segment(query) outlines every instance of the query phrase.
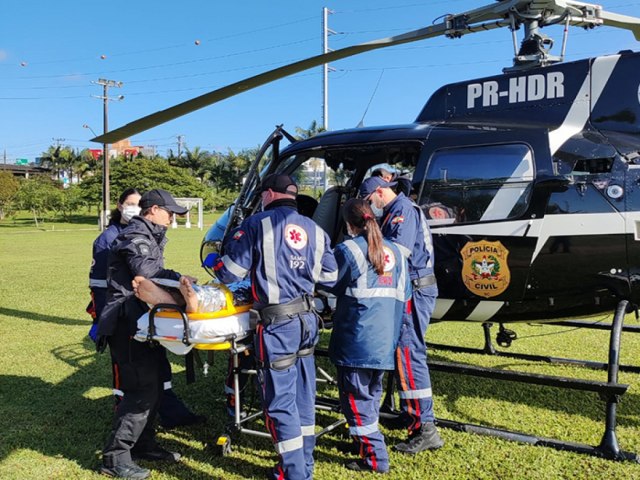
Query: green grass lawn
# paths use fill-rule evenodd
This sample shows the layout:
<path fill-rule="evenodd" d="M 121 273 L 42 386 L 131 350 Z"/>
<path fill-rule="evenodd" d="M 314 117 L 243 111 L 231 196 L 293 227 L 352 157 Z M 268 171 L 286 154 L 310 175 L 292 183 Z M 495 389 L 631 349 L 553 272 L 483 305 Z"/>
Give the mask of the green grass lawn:
<path fill-rule="evenodd" d="M 46 223 L 42 230 L 29 225 L 13 226 L 0 222 L 0 433 L 0 479 L 99 479 L 100 452 L 109 431 L 112 408 L 110 392 L 110 364 L 108 354 L 98 355 L 86 335 L 91 322 L 84 310 L 89 298 L 88 277 L 92 242 L 98 232 L 91 222 L 62 224 Z M 433 372 L 436 416 L 595 445 L 599 443 L 604 429 L 604 403 L 591 393 L 483 379 Z M 611 461 L 444 429 L 445 448 L 410 458 L 391 451 L 391 479 L 507 479 L 594 478 L 623 479 L 640 478 L 640 465 Z M 266 469 L 273 465 L 274 453 L 269 440 L 245 435 L 233 439 L 233 453 L 220 458 L 207 448 L 225 429 L 223 382 L 228 354 L 217 352 L 206 377 L 198 370 L 196 384 L 186 385 L 183 357 L 171 356 L 174 367 L 174 388 L 190 407 L 209 418 L 206 425 L 159 432 L 161 444 L 183 453 L 184 461 L 176 465 L 154 466 L 153 479 L 226 479 L 265 478 Z M 606 361 L 608 337 L 605 332 L 548 326 L 512 325 L 520 337 L 510 350 Z M 573 367 L 436 351 L 430 353 L 434 359 L 606 381 L 606 373 Z M 640 375 L 620 373 L 620 382 L 632 385 L 618 406 L 618 439 L 622 450 L 640 451 Z M 181 228 L 170 231 L 166 255 L 167 267 L 205 279 L 206 273 L 200 269 L 198 255 L 202 230 Z M 342 431 L 319 437 L 316 453 L 316 479 L 343 479 L 352 476 L 342 465 L 349 457 L 338 450 Z M 430 326 L 428 341 L 481 347 L 483 333 L 477 324 L 441 323 Z M 625 332 L 622 345 L 622 363 L 637 364 L 640 338 Z M 383 430 L 390 445 L 403 439 L 403 432 Z M 338 418 L 337 414 L 318 413 L 318 425 L 325 425 Z M 335 396 L 335 390 L 323 388 L 323 393 Z"/>

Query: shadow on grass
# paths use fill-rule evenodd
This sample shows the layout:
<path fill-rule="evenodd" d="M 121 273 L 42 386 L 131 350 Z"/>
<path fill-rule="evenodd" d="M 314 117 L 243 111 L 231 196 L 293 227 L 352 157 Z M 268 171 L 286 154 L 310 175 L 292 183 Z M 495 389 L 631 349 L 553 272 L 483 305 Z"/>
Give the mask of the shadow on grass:
<path fill-rule="evenodd" d="M 109 354 L 99 355 L 94 352 L 93 342 L 87 341 L 61 346 L 52 350 L 54 357 L 75 368 L 74 373 L 55 384 L 48 383 L 39 378 L 30 376 L 0 375 L 0 430 L 2 434 L 0 445 L 0 463 L 14 452 L 21 450 L 34 451 L 51 458 L 60 457 L 76 462 L 81 468 L 96 472 L 101 464 L 101 450 L 109 434 L 113 415 L 113 398 L 108 394 L 96 399 L 92 388 L 111 385 Z M 275 455 L 268 439 L 256 439 L 248 442 L 249 448 L 254 447 L 262 451 L 253 451 L 248 455 L 219 457 L 209 448 L 191 448 L 194 442 L 204 445 L 215 442 L 216 435 L 225 431 L 226 414 L 218 415 L 208 411 L 208 422 L 204 424 L 168 430 L 159 441 L 165 447 L 179 452 L 188 458 L 244 477 L 248 475 L 263 479 L 267 471 L 260 461 L 270 464 Z M 181 462 L 174 465 L 160 463 L 140 462 L 145 466 L 157 471 L 169 473 L 176 478 L 187 480 L 199 478 L 229 478 L 224 474 L 216 475 Z M 184 383 L 185 372 L 173 376 L 176 383 Z M 220 401 L 218 412 L 222 413 L 225 404 Z M 34 358 L 34 367 L 37 372 L 37 358 Z M 31 468 L 26 464 L 23 473 Z M 203 405 L 195 408 L 202 411 Z M 240 453 L 244 448 L 238 448 Z"/>
<path fill-rule="evenodd" d="M 5 315 L 10 317 L 21 318 L 28 320 L 53 323 L 55 324 L 72 326 L 83 325 L 89 326 L 88 320 L 74 319 L 65 317 L 61 317 L 26 311 L 0 307 L 0 315 Z"/>
<path fill-rule="evenodd" d="M 567 415 L 586 418 L 599 424 L 597 435 L 605 434 L 606 400 L 600 397 L 598 393 L 555 387 L 466 376 L 444 372 L 432 372 L 433 390 L 441 395 L 438 401 L 448 413 L 444 416 L 449 419 L 514 431 L 518 429 L 517 404 L 523 405 L 530 409 L 537 409 L 541 426 L 545 425 L 552 429 L 557 418 L 567 419 Z M 617 426 L 637 429 L 640 425 L 640 395 L 626 392 L 618 403 Z M 478 398 L 479 402 L 491 401 L 502 402 L 497 405 L 496 411 L 504 411 L 503 403 L 514 404 L 513 412 L 506 412 L 503 418 L 495 418 L 487 409 L 487 403 L 479 403 L 478 409 L 460 408 L 460 405 L 468 405 L 470 399 Z M 503 364 L 492 367 L 498 369 L 505 369 L 509 367 L 522 367 L 523 364 Z M 562 439 L 590 444 L 589 438 Z M 638 448 L 634 445 L 620 445 L 623 450 Z M 585 430 L 581 425 L 575 425 L 575 434 Z M 526 431 L 530 434 L 540 435 L 540 431 Z M 525 423 L 531 425 L 530 419 L 525 419 Z M 606 381 L 606 372 L 601 380 Z M 591 426 L 586 431 L 593 432 Z M 439 407 L 436 403 L 436 415 Z M 535 414 L 531 410 L 529 415 Z"/>

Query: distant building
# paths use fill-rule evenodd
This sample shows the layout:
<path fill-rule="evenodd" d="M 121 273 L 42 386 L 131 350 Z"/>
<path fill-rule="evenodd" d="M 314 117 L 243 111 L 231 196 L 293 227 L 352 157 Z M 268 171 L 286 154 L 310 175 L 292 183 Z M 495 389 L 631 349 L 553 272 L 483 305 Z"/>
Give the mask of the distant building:
<path fill-rule="evenodd" d="M 45 174 L 51 174 L 51 169 L 43 167 L 30 165 L 1 164 L 0 165 L 0 171 L 7 171 L 11 172 L 14 176 L 28 178 L 32 175 Z"/>

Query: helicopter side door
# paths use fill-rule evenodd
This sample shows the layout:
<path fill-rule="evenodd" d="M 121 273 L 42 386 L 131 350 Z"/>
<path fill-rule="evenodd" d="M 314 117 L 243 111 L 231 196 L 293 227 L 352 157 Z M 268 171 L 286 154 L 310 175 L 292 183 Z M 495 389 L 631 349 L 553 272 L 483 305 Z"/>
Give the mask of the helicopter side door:
<path fill-rule="evenodd" d="M 507 305 L 522 300 L 528 280 L 530 260 L 535 246 L 535 240 L 527 237 L 531 216 L 540 209 L 538 195 L 534 195 L 537 170 L 534 152 L 534 138 L 529 142 L 522 141 L 523 135 L 514 136 L 508 132 L 458 132 L 440 139 L 431 138 L 421 157 L 414 182 L 421 181 L 417 202 L 426 214 L 433 237 L 439 293 L 438 301 L 433 319 L 483 321 L 489 320 Z"/>

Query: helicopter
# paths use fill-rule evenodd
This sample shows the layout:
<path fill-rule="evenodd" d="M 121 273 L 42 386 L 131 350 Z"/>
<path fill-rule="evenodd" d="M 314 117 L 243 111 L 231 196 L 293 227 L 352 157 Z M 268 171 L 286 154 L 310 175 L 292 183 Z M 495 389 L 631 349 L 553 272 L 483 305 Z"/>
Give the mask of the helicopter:
<path fill-rule="evenodd" d="M 412 124 L 359 128 L 324 133 L 298 141 L 279 125 L 257 153 L 237 199 L 204 236 L 200 259 L 220 250 L 225 236 L 245 218 L 260 208 L 259 180 L 272 173 L 286 173 L 303 180 L 312 163 L 322 160 L 332 172 L 333 180 L 320 199 L 298 194 L 299 210 L 314 219 L 329 235 L 334 244 L 341 241 L 346 231 L 339 211 L 346 200 L 357 195 L 359 184 L 375 169 L 383 167 L 407 176 L 409 187 L 406 191 L 427 216 L 435 248 L 435 270 L 439 294 L 432 321 L 468 321 L 481 323 L 551 322 L 615 311 L 609 359 L 616 367 L 598 391 L 607 397 L 607 430 L 596 454 L 617 458 L 630 456 L 620 452 L 615 435 L 615 396 L 625 391 L 617 383 L 617 352 L 624 314 L 640 305 L 640 76 L 640 52 L 629 51 L 563 63 L 567 31 L 572 25 L 589 29 L 605 26 L 630 30 L 640 42 L 640 19 L 608 12 L 598 5 L 570 0 L 500 0 L 471 11 L 442 17 L 441 21 L 426 28 L 329 52 L 251 77 L 142 118 L 92 140 L 109 144 L 242 92 L 313 67 L 372 50 L 442 36 L 453 39 L 473 33 L 500 28 L 511 30 L 516 53 L 512 64 L 497 75 L 444 85 L 432 94 Z M 553 24 L 566 26 L 561 56 L 551 55 L 553 41 L 540 30 Z M 523 41 L 517 46 L 516 31 L 524 30 Z"/>

